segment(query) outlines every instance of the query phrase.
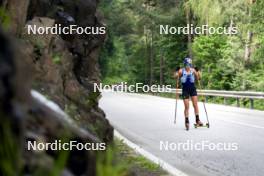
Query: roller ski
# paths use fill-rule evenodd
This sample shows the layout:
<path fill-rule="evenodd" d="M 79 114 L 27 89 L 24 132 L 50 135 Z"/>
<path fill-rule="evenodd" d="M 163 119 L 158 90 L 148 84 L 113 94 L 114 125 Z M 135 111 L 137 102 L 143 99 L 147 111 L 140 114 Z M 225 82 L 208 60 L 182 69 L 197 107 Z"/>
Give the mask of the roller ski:
<path fill-rule="evenodd" d="M 209 123 L 207 123 L 204 125 L 200 120 L 198 123 L 197 121 L 194 125 L 194 128 L 199 128 L 204 127 L 209 128 L 210 127 Z"/>

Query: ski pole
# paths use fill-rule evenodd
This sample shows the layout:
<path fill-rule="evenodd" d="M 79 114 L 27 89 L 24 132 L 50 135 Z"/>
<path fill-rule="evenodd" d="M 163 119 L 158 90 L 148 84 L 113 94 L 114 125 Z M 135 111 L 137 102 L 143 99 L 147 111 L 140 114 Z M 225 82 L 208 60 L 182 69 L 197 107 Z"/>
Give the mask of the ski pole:
<path fill-rule="evenodd" d="M 177 97 L 178 92 L 177 94 L 178 84 L 178 76 L 176 79 L 176 92 L 175 90 L 176 94 L 176 98 L 175 109 L 174 124 L 176 124 L 177 110 L 177 103 L 178 95 Z"/>
<path fill-rule="evenodd" d="M 207 110 L 205 104 L 205 97 L 202 93 L 202 99 L 204 100 L 202 100 L 204 108 L 205 111 L 208 124 L 209 124 L 209 120 Z M 198 85 L 199 83 L 200 90 L 202 90 L 202 86 L 201 85 L 200 80 L 198 80 Z"/>

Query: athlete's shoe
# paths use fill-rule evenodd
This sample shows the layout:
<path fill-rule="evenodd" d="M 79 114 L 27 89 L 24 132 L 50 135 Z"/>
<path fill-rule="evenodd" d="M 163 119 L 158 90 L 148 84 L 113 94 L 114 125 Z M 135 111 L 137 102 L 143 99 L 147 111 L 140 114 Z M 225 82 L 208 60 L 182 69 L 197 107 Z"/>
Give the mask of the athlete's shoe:
<path fill-rule="evenodd" d="M 196 125 L 199 126 L 203 126 L 203 124 L 199 119 L 197 120 L 196 121 Z"/>

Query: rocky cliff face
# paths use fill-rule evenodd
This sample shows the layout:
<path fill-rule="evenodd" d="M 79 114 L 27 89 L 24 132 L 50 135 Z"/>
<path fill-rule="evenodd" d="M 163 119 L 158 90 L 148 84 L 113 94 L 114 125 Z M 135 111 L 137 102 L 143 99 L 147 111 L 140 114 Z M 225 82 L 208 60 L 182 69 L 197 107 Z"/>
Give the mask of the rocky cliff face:
<path fill-rule="evenodd" d="M 36 153 L 24 152 L 20 150 L 24 146 L 25 139 L 50 141 L 67 136 L 68 139 L 76 139 L 81 142 L 97 140 L 108 143 L 112 141 L 113 137 L 113 129 L 105 118 L 103 111 L 98 106 L 98 100 L 101 94 L 93 91 L 93 83 L 100 83 L 100 74 L 98 66 L 98 55 L 106 35 L 54 35 L 50 34 L 44 35 L 27 35 L 24 26 L 31 24 L 39 26 L 54 26 L 54 24 L 61 24 L 65 26 L 72 24 L 84 27 L 89 26 L 99 27 L 103 25 L 100 18 L 97 8 L 98 1 L 93 0 L 4 0 L 0 2 L 2 6 L 10 16 L 10 21 L 8 33 L 17 38 L 11 41 L 16 42 L 18 44 L 14 47 L 1 33 L 0 83 L 0 92 L 1 104 L 0 109 L 1 119 L 1 123 L 4 127 L 11 119 L 11 134 L 17 138 L 17 156 L 21 156 L 21 162 L 14 162 L 18 169 L 22 167 L 25 173 L 32 173 L 42 169 L 47 171 L 51 171 L 59 153 Z M 67 119 L 61 120 L 55 115 L 45 111 L 40 105 L 36 106 L 30 95 L 30 88 L 36 89 L 43 94 L 49 99 L 57 103 L 74 121 L 79 127 L 86 130 L 87 134 L 83 136 L 67 125 Z M 95 175 L 95 155 L 91 152 L 77 153 L 71 152 L 63 173 L 71 175 Z"/>

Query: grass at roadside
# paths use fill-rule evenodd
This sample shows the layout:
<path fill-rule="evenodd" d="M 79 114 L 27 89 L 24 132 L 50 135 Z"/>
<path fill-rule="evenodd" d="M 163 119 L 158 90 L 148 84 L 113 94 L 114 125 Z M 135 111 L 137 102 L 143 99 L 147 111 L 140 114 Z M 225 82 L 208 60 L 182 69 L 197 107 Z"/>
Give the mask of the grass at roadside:
<path fill-rule="evenodd" d="M 132 149 L 126 145 L 123 141 L 116 138 L 115 138 L 114 142 L 115 148 L 115 157 L 116 163 L 122 163 L 125 167 L 127 171 L 127 176 L 162 176 L 169 175 L 163 170 L 162 170 L 160 166 L 154 163 L 153 163 L 144 157 L 138 154 Z"/>

